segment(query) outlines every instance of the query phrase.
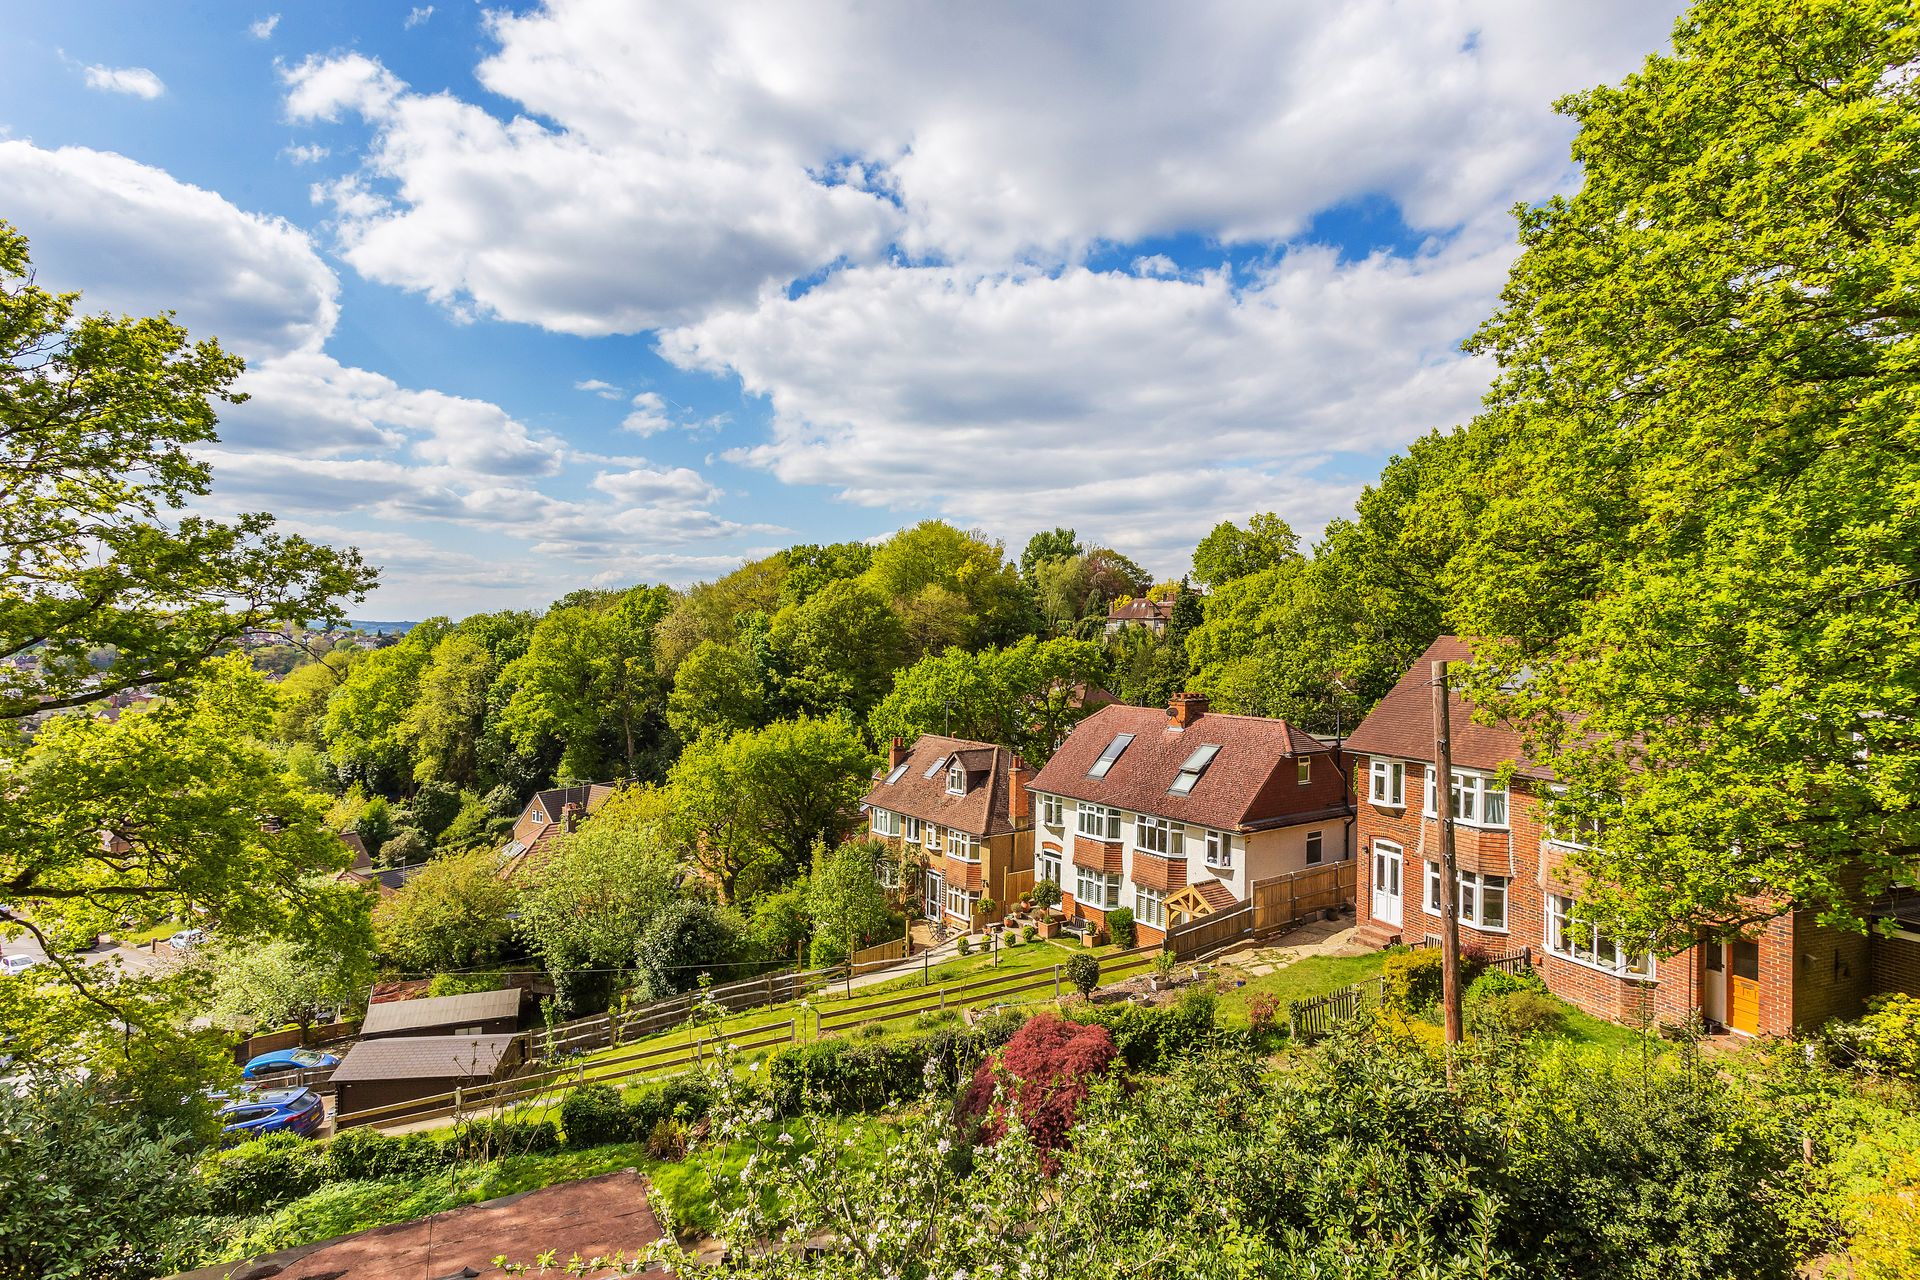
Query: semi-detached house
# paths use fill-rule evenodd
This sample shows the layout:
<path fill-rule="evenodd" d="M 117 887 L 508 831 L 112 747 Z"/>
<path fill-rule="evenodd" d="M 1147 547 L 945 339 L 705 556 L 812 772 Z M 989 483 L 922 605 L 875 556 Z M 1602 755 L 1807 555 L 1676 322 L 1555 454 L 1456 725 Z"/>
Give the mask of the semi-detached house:
<path fill-rule="evenodd" d="M 888 846 L 891 855 L 878 866 L 883 885 L 922 908 L 927 918 L 969 932 L 988 922 L 978 908 L 983 899 L 993 902 L 995 918 L 1006 909 L 1005 875 L 1030 862 L 1032 829 L 1025 788 L 1028 771 L 1019 755 L 994 744 L 927 734 L 909 746 L 896 737 L 890 745 L 886 770 L 878 775 L 863 802 L 872 836 Z M 899 875 L 903 862 L 911 869 L 904 879 Z"/>
<path fill-rule="evenodd" d="M 1103 927 L 1107 912 L 1124 906 L 1133 912 L 1142 942 L 1162 941 L 1170 923 L 1232 909 L 1249 898 L 1249 886 L 1261 879 L 1349 858 L 1352 809 L 1340 751 L 1280 719 L 1212 713 L 1203 695 L 1183 693 L 1165 709 L 1110 704 L 1078 724 L 1029 786 L 1034 816 L 1033 865 L 1037 880 L 1052 880 L 1062 887 L 1067 914 Z"/>
<path fill-rule="evenodd" d="M 1872 982 L 1869 938 L 1820 926 L 1811 911 L 1788 911 L 1743 938 L 1702 942 L 1667 958 L 1578 921 L 1570 855 L 1600 836 L 1591 831 L 1552 831 L 1546 816 L 1555 780 L 1526 758 L 1521 734 L 1503 725 L 1476 723 L 1471 704 L 1453 691 L 1449 707 L 1452 773 L 1448 791 L 1455 827 L 1458 911 L 1463 951 L 1491 956 L 1532 949 L 1536 969 L 1552 991 L 1592 1014 L 1633 1023 L 1645 1012 L 1674 1023 L 1696 1010 L 1712 1023 L 1745 1033 L 1781 1035 L 1815 1027 L 1831 1017 L 1857 1016 Z M 1455 636 L 1438 638 L 1346 741 L 1358 789 L 1357 919 L 1360 939 L 1377 945 L 1437 938 L 1440 932 L 1438 826 L 1430 664 L 1437 659 L 1463 665 L 1473 660 L 1471 646 Z"/>

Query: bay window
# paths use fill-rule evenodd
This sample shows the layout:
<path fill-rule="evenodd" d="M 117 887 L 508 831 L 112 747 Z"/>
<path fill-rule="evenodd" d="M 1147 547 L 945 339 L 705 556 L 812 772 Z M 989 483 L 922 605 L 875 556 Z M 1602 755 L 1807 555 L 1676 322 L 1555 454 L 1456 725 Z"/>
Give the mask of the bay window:
<path fill-rule="evenodd" d="M 1076 865 L 1075 899 L 1079 904 L 1103 910 L 1117 908 L 1120 900 L 1121 877 L 1119 873 L 1104 873 Z"/>
<path fill-rule="evenodd" d="M 1577 920 L 1575 899 L 1551 893 L 1547 899 L 1545 944 L 1549 951 L 1586 965 L 1630 979 L 1650 980 L 1656 977 L 1654 955 L 1648 950 L 1630 951 L 1594 924 Z"/>
<path fill-rule="evenodd" d="M 1134 888 L 1134 914 L 1137 922 L 1156 928 L 1165 928 L 1165 891 L 1136 884 Z"/>
<path fill-rule="evenodd" d="M 878 836 L 897 836 L 901 833 L 900 815 L 895 812 L 876 807 L 871 814 L 871 829 Z"/>
<path fill-rule="evenodd" d="M 946 844 L 945 849 L 948 856 L 968 861 L 978 861 L 980 857 L 980 843 L 978 837 L 953 829 L 948 829 L 946 835 Z"/>
<path fill-rule="evenodd" d="M 1121 839 L 1121 814 L 1117 808 L 1081 802 L 1077 806 L 1077 830 L 1080 835 L 1108 841 L 1117 841 Z"/>
<path fill-rule="evenodd" d="M 1404 807 L 1405 771 L 1406 767 L 1403 762 L 1382 760 L 1375 758 L 1370 763 L 1370 801 L 1377 806 L 1395 808 Z"/>

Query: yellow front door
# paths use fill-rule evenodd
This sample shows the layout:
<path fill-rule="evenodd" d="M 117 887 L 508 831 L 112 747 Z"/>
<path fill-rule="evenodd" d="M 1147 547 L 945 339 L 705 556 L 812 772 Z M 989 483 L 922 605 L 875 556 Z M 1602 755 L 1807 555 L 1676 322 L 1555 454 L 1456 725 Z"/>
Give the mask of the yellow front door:
<path fill-rule="evenodd" d="M 1729 1025 L 1735 1030 L 1756 1035 L 1759 1030 L 1759 959 L 1757 942 L 1738 940 L 1729 945 Z"/>

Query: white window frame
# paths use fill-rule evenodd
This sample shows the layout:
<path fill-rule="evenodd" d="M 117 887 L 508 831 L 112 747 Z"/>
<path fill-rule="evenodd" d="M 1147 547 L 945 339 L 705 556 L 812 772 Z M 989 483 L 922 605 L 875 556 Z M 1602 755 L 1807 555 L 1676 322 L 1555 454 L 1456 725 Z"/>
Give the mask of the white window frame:
<path fill-rule="evenodd" d="M 1377 807 L 1401 809 L 1405 808 L 1405 762 L 1374 758 L 1370 763 L 1370 781 L 1369 800 Z"/>
<path fill-rule="evenodd" d="M 1324 858 L 1324 833 L 1319 830 L 1307 832 L 1305 839 L 1305 864 L 1311 866 L 1323 864 Z"/>
<path fill-rule="evenodd" d="M 1167 895 L 1166 891 L 1134 883 L 1134 910 L 1136 922 L 1158 929 L 1165 929 L 1166 914 L 1165 903 Z"/>
<path fill-rule="evenodd" d="M 889 857 L 881 857 L 876 864 L 876 878 L 881 887 L 890 890 L 898 889 L 900 882 L 900 869 L 898 863 Z"/>
<path fill-rule="evenodd" d="M 949 827 L 946 832 L 945 852 L 948 857 L 970 862 L 980 862 L 980 841 L 978 837 Z"/>
<path fill-rule="evenodd" d="M 1233 838 L 1231 834 L 1223 831 L 1208 829 L 1205 835 L 1205 864 L 1208 868 L 1231 871 L 1233 867 Z"/>
<path fill-rule="evenodd" d="M 1058 830 L 1064 823 L 1061 798 L 1056 795 L 1043 793 L 1040 797 L 1040 811 L 1042 824 Z"/>
<path fill-rule="evenodd" d="M 1135 841 L 1137 850 L 1168 858 L 1185 859 L 1185 824 L 1174 823 L 1167 819 L 1148 815 L 1137 815 L 1135 822 Z"/>
<path fill-rule="evenodd" d="M 1061 854 L 1051 851 L 1043 850 L 1036 853 L 1034 868 L 1036 883 L 1043 880 L 1050 880 L 1057 885 L 1062 885 L 1063 864 Z"/>
<path fill-rule="evenodd" d="M 1459 869 L 1456 876 L 1455 906 L 1460 923 L 1481 932 L 1506 933 L 1510 931 L 1511 915 L 1510 878 L 1486 873 L 1475 873 Z M 1440 865 L 1438 861 L 1426 859 L 1422 905 L 1425 913 L 1437 917 L 1441 914 L 1439 905 Z M 1497 891 L 1502 905 L 1501 924 L 1486 923 L 1485 901 L 1489 889 Z"/>
<path fill-rule="evenodd" d="M 1106 873 L 1076 865 L 1076 879 L 1074 897 L 1077 904 L 1104 911 L 1115 909 L 1120 905 L 1121 875 L 1117 872 Z M 1089 893 L 1090 888 L 1098 891 Z"/>
<path fill-rule="evenodd" d="M 901 815 L 901 834 L 906 843 L 918 843 L 921 839 L 921 819 L 909 815 Z"/>
<path fill-rule="evenodd" d="M 1559 830 L 1558 825 L 1565 817 L 1554 813 L 1552 805 L 1546 816 L 1546 838 L 1548 842 L 1565 848 L 1589 850 L 1599 847 L 1602 829 L 1599 819 L 1573 818 L 1574 829 L 1584 838 L 1578 839 Z M 1565 788 L 1554 788 L 1556 803 L 1564 797 Z"/>
<path fill-rule="evenodd" d="M 966 774 L 964 768 L 957 762 L 949 766 L 946 777 L 946 792 L 951 795 L 964 795 L 966 791 Z"/>
<path fill-rule="evenodd" d="M 1508 790 L 1491 776 L 1457 769 L 1453 771 L 1453 786 L 1449 789 L 1455 824 L 1483 829 L 1504 830 L 1508 828 L 1510 801 Z M 1435 798 L 1435 769 L 1429 764 L 1424 771 L 1424 789 L 1423 810 L 1426 817 L 1436 819 Z M 1499 813 L 1497 820 L 1490 820 L 1485 816 L 1496 806 Z"/>
<path fill-rule="evenodd" d="M 1308 756 L 1303 756 L 1298 758 L 1296 766 L 1296 779 L 1297 785 L 1310 785 L 1312 778 L 1312 758 Z"/>
<path fill-rule="evenodd" d="M 1118 842 L 1121 838 L 1121 812 L 1118 808 L 1081 801 L 1076 803 L 1076 830 L 1079 835 L 1108 842 Z"/>
<path fill-rule="evenodd" d="M 973 909 L 978 900 L 979 895 L 970 893 L 961 886 L 948 884 L 944 888 L 943 908 L 949 914 L 971 923 L 973 915 Z"/>
<path fill-rule="evenodd" d="M 871 811 L 871 829 L 878 836 L 896 836 L 900 834 L 900 814 L 884 808 L 876 807 Z"/>
<path fill-rule="evenodd" d="M 1549 893 L 1546 899 L 1544 942 L 1546 950 L 1558 957 L 1630 981 L 1657 982 L 1656 960 L 1651 950 L 1630 953 L 1615 940 L 1602 932 L 1597 924 L 1582 923 L 1575 918 L 1576 900 L 1564 895 Z"/>
<path fill-rule="evenodd" d="M 941 846 L 941 838 L 939 825 L 929 821 L 924 824 L 923 837 L 923 847 L 928 850 L 939 852 Z"/>

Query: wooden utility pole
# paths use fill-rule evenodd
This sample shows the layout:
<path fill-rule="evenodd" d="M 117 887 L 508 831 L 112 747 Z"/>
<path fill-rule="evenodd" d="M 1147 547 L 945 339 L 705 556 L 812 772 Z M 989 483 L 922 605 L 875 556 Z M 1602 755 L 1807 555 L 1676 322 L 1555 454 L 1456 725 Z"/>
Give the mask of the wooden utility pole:
<path fill-rule="evenodd" d="M 1457 905 L 1457 871 L 1454 822 L 1451 803 L 1452 783 L 1448 662 L 1435 660 L 1431 665 L 1435 746 L 1435 807 L 1438 821 L 1440 864 L 1440 901 L 1443 969 L 1442 988 L 1446 1043 L 1456 1044 L 1462 1041 L 1462 1026 Z"/>

